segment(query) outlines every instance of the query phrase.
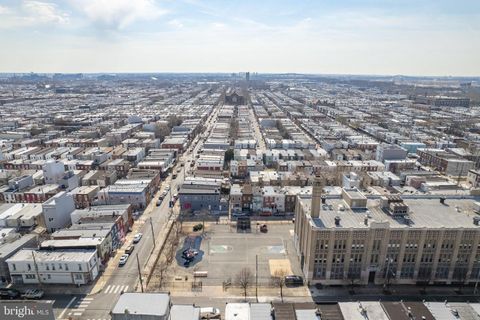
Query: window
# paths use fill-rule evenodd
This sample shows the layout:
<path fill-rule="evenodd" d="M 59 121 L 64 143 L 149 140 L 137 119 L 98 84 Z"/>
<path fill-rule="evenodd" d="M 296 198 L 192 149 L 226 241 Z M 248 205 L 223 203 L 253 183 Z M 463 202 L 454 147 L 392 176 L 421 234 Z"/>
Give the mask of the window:
<path fill-rule="evenodd" d="M 75 274 L 75 280 L 83 280 L 83 275 L 81 274 Z"/>
<path fill-rule="evenodd" d="M 12 264 L 12 267 L 15 272 L 16 269 L 16 265 L 14 264 Z"/>
<path fill-rule="evenodd" d="M 68 271 L 69 269 L 67 264 L 65 264 L 65 270 Z"/>
<path fill-rule="evenodd" d="M 79 271 L 82 271 L 82 265 L 80 264 L 78 264 Z"/>
<path fill-rule="evenodd" d="M 29 264 L 27 264 L 28 271 L 32 270 L 31 269 L 31 265 Z"/>
<path fill-rule="evenodd" d="M 34 274 L 26 274 L 25 277 L 25 279 L 36 279 L 36 275 Z"/>
<path fill-rule="evenodd" d="M 47 274 L 47 278 L 50 279 L 51 279 L 51 275 L 49 274 Z"/>
<path fill-rule="evenodd" d="M 55 264 L 52 263 L 52 270 L 55 270 Z"/>

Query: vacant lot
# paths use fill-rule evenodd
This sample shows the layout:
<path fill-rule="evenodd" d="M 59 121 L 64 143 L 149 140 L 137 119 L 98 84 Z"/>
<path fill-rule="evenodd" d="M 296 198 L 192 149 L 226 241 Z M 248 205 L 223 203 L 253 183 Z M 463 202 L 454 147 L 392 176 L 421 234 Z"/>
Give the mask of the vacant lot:
<path fill-rule="evenodd" d="M 208 277 L 201 279 L 204 285 L 221 285 L 225 281 L 230 280 L 234 282 L 236 276 L 242 268 L 249 268 L 254 275 L 258 259 L 258 278 L 259 284 L 267 284 L 276 270 L 285 270 L 285 272 L 301 275 L 299 263 L 294 251 L 292 231 L 294 224 L 268 224 L 268 233 L 262 233 L 253 228 L 251 233 L 237 233 L 236 229 L 227 225 L 217 225 L 213 224 L 207 226 L 199 248 L 203 254 L 201 260 L 193 266 L 186 268 L 176 263 L 172 264 L 168 272 L 169 277 L 174 281 L 175 277 L 193 279 L 193 271 L 208 271 Z M 179 242 L 183 243 L 183 239 Z"/>

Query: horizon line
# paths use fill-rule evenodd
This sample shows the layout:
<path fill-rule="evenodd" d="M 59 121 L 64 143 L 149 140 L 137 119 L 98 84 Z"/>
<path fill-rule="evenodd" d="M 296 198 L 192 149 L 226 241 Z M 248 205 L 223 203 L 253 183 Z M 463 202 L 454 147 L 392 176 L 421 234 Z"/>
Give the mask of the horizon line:
<path fill-rule="evenodd" d="M 94 72 L 89 71 L 87 72 L 54 72 L 56 71 L 48 72 L 37 72 L 33 71 L 23 72 L 14 72 L 0 71 L 0 75 L 12 75 L 19 74 L 23 75 L 30 74 L 44 75 L 65 74 L 99 75 L 121 75 L 136 74 L 140 75 L 161 74 L 189 74 L 196 75 L 207 74 L 215 75 L 213 74 L 228 75 L 250 72 L 250 76 L 255 75 L 294 75 L 317 76 L 346 76 L 369 77 L 395 77 L 424 78 L 449 78 L 453 79 L 458 78 L 480 78 L 480 75 L 420 75 L 398 74 L 379 74 L 371 73 L 373 74 L 357 73 L 322 73 L 288 72 L 266 72 L 244 71 L 220 71 L 216 72 L 212 71 L 195 71 L 191 72 L 187 71 L 147 71 L 133 72 L 129 71 L 111 72 L 102 71 Z"/>

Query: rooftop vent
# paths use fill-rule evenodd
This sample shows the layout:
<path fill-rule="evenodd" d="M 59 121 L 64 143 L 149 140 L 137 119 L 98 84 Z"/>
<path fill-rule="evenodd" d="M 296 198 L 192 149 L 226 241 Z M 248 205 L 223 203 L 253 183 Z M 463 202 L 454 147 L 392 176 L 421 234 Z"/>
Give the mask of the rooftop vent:
<path fill-rule="evenodd" d="M 479 226 L 480 224 L 480 218 L 479 216 L 475 216 L 474 218 L 473 216 L 473 221 L 474 225 Z"/>
<path fill-rule="evenodd" d="M 341 218 L 338 216 L 336 216 L 335 219 L 335 224 L 336 226 L 340 226 L 340 224 Z"/>

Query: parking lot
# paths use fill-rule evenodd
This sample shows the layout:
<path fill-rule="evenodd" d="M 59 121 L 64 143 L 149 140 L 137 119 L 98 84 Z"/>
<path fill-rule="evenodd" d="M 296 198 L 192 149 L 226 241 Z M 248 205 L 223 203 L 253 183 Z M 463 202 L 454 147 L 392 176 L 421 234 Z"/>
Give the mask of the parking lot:
<path fill-rule="evenodd" d="M 299 262 L 294 251 L 293 240 L 293 224 L 274 224 L 268 225 L 268 232 L 262 233 L 254 227 L 250 233 L 237 233 L 236 228 L 228 225 L 218 225 L 213 224 L 207 225 L 200 248 L 203 254 L 202 259 L 192 268 L 185 268 L 178 264 L 173 265 L 170 275 L 193 277 L 193 271 L 208 271 L 208 277 L 202 279 L 203 285 L 221 285 L 225 281 L 230 280 L 234 282 L 236 276 L 242 268 L 249 268 L 254 275 L 258 258 L 258 278 L 259 284 L 268 284 L 275 270 L 279 268 L 284 269 L 287 274 L 294 274 L 301 275 Z"/>

